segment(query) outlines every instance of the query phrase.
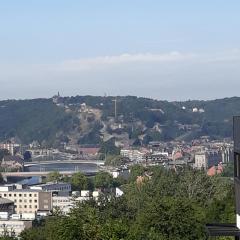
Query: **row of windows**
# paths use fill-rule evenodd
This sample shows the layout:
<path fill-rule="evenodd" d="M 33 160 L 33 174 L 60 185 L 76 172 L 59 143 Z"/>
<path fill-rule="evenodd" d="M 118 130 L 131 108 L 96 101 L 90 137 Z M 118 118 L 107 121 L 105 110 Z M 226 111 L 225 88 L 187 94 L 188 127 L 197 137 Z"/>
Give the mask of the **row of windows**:
<path fill-rule="evenodd" d="M 33 208 L 33 207 L 32 205 L 26 206 L 28 205 L 22 205 L 24 206 L 20 205 L 19 204 L 18 208 Z M 36 209 L 39 207 L 36 205 L 34 207 Z"/>
<path fill-rule="evenodd" d="M 70 200 L 53 200 L 54 203 L 59 202 L 70 202 Z"/>
<path fill-rule="evenodd" d="M 32 199 L 26 200 L 28 199 L 21 200 L 23 199 L 19 199 L 20 204 L 22 202 L 27 203 L 27 202 L 31 203 L 34 201 Z M 14 202 L 17 203 L 17 199 L 14 199 Z M 35 203 L 39 202 L 35 199 L 34 202 Z"/>
<path fill-rule="evenodd" d="M 19 194 L 13 193 L 15 194 L 10 193 L 6 194 L 5 192 L 4 194 L 0 194 L 0 197 L 13 197 L 11 196 L 15 197 L 19 196 L 17 197 L 37 197 L 37 194 L 30 194 L 32 193 L 27 194 L 17 193 Z"/>
<path fill-rule="evenodd" d="M 58 187 L 54 188 L 42 188 L 43 190 L 48 191 L 71 191 L 71 187 Z"/>

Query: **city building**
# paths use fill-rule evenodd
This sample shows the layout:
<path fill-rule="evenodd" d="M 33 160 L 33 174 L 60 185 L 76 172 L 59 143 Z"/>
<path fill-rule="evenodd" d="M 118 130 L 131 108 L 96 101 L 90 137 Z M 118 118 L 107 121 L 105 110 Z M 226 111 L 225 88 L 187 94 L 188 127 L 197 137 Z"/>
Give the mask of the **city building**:
<path fill-rule="evenodd" d="M 194 167 L 197 169 L 207 169 L 207 157 L 205 152 L 198 152 L 200 153 L 196 153 L 195 156 L 195 163 Z"/>
<path fill-rule="evenodd" d="M 8 143 L 1 143 L 0 145 L 0 149 L 4 149 L 8 150 L 8 151 L 11 155 L 15 155 L 15 151 L 16 153 L 20 148 L 21 147 L 20 144 L 14 143 L 13 143 L 10 141 L 6 142 Z"/>
<path fill-rule="evenodd" d="M 57 193 L 60 195 L 64 195 L 68 196 L 71 191 L 71 185 L 70 183 L 56 182 L 49 182 L 45 184 L 42 184 L 30 186 L 30 189 L 35 190 L 39 190 L 48 192 Z"/>
<path fill-rule="evenodd" d="M 130 149 L 122 149 L 120 152 L 121 156 L 128 158 L 130 161 L 135 162 L 141 162 L 145 161 L 146 152 L 142 152 L 138 150 L 132 149 L 134 150 Z"/>
<path fill-rule="evenodd" d="M 0 219 L 0 235 L 2 235 L 6 233 L 13 237 L 15 236 L 19 236 L 22 231 L 26 229 L 28 229 L 32 227 L 32 221 L 26 220 L 22 220 L 4 219 Z"/>
<path fill-rule="evenodd" d="M 216 166 L 220 163 L 222 162 L 222 155 L 220 151 L 216 150 L 207 150 L 209 151 L 204 151 L 197 153 L 195 153 L 195 163 L 194 167 L 197 169 L 204 169 L 206 170 L 212 167 L 212 166 Z"/>
<path fill-rule="evenodd" d="M 112 178 L 116 178 L 120 177 L 126 179 L 128 179 L 130 175 L 130 170 L 127 168 L 117 168 L 119 169 L 115 169 L 111 171 L 110 170 L 110 174 L 114 177 Z"/>
<path fill-rule="evenodd" d="M 21 156 L 16 155 L 12 156 L 13 155 L 6 155 L 8 156 L 4 156 L 1 163 L 1 167 L 5 169 L 9 170 L 13 169 L 11 170 L 19 171 L 23 168 L 24 162 L 23 158 L 19 157 Z"/>
<path fill-rule="evenodd" d="M 49 212 L 52 210 L 52 193 L 50 192 L 45 192 L 40 190 L 28 189 L 16 189 L 15 190 L 13 186 L 1 186 L 0 189 L 0 198 L 6 198 L 14 202 L 15 212 L 19 214 L 24 213 L 36 213 L 40 211 Z"/>

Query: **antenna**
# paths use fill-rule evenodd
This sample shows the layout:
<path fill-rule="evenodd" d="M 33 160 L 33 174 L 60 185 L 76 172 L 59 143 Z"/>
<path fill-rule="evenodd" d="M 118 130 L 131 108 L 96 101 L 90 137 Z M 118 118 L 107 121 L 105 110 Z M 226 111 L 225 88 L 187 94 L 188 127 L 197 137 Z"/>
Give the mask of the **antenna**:
<path fill-rule="evenodd" d="M 114 98 L 116 99 L 112 100 L 115 104 L 115 121 L 117 118 L 117 98 Z"/>

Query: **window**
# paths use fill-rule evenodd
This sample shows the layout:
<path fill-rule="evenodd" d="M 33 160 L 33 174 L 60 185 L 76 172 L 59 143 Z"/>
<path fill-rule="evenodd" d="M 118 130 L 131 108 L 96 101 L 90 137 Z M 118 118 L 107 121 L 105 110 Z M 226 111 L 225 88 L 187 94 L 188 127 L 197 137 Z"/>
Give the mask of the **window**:
<path fill-rule="evenodd" d="M 19 194 L 19 197 L 22 197 L 22 194 Z"/>
<path fill-rule="evenodd" d="M 27 208 L 27 205 L 24 205 L 24 208 Z"/>
<path fill-rule="evenodd" d="M 36 210 L 37 209 L 37 205 L 35 205 Z"/>
<path fill-rule="evenodd" d="M 32 194 L 29 194 L 29 197 L 32 197 Z"/>
<path fill-rule="evenodd" d="M 35 198 L 34 202 L 37 203 L 37 200 Z"/>
<path fill-rule="evenodd" d="M 32 200 L 30 198 L 29 203 L 32 203 Z"/>
<path fill-rule="evenodd" d="M 24 197 L 27 197 L 27 194 L 24 194 Z"/>
<path fill-rule="evenodd" d="M 24 200 L 25 204 L 27 201 L 25 198 Z"/>
<path fill-rule="evenodd" d="M 16 194 L 14 194 L 14 197 L 16 197 Z"/>
<path fill-rule="evenodd" d="M 8 196 L 6 195 L 8 194 L 4 194 L 4 197 Z"/>
<path fill-rule="evenodd" d="M 29 204 L 29 208 L 32 208 L 31 204 L 30 206 Z"/>
<path fill-rule="evenodd" d="M 19 202 L 22 202 L 22 199 L 20 199 Z"/>
<path fill-rule="evenodd" d="M 9 194 L 9 197 L 13 196 L 11 195 L 13 194 Z"/>
<path fill-rule="evenodd" d="M 34 197 L 37 197 L 37 194 L 34 194 Z"/>

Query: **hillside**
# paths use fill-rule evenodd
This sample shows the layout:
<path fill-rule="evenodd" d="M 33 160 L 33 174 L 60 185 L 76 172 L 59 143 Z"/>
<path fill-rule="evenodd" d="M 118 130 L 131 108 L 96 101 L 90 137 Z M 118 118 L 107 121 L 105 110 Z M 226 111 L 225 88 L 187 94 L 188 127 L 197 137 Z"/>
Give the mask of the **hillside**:
<path fill-rule="evenodd" d="M 15 101 L 17 100 L 0 101 L 0 140 L 2 141 L 10 138 L 11 137 L 17 137 L 21 142 L 25 143 L 29 143 L 35 140 L 39 141 L 41 143 L 46 140 L 48 143 L 52 143 L 56 141 L 57 137 L 61 135 L 61 133 L 67 132 L 74 128 L 77 120 L 74 115 L 68 114 L 62 109 L 53 104 L 52 100 L 46 99 L 36 99 L 32 100 L 23 100 Z"/>
<path fill-rule="evenodd" d="M 135 96 L 117 97 L 78 96 L 74 97 L 57 97 L 53 99 L 15 100 L 0 101 L 0 140 L 3 141 L 13 137 L 17 138 L 23 143 L 29 143 L 35 140 L 48 145 L 57 145 L 63 142 L 69 142 L 75 144 L 95 144 L 115 138 L 119 145 L 127 143 L 133 144 L 146 143 L 153 140 L 158 140 L 167 141 L 175 139 L 184 140 L 190 140 L 201 136 L 208 135 L 212 138 L 232 137 L 232 115 L 240 115 L 240 97 L 227 98 L 209 101 L 196 101 L 176 102 L 160 101 L 151 99 L 134 97 Z M 117 115 L 115 119 L 115 101 L 117 99 L 116 109 Z"/>

